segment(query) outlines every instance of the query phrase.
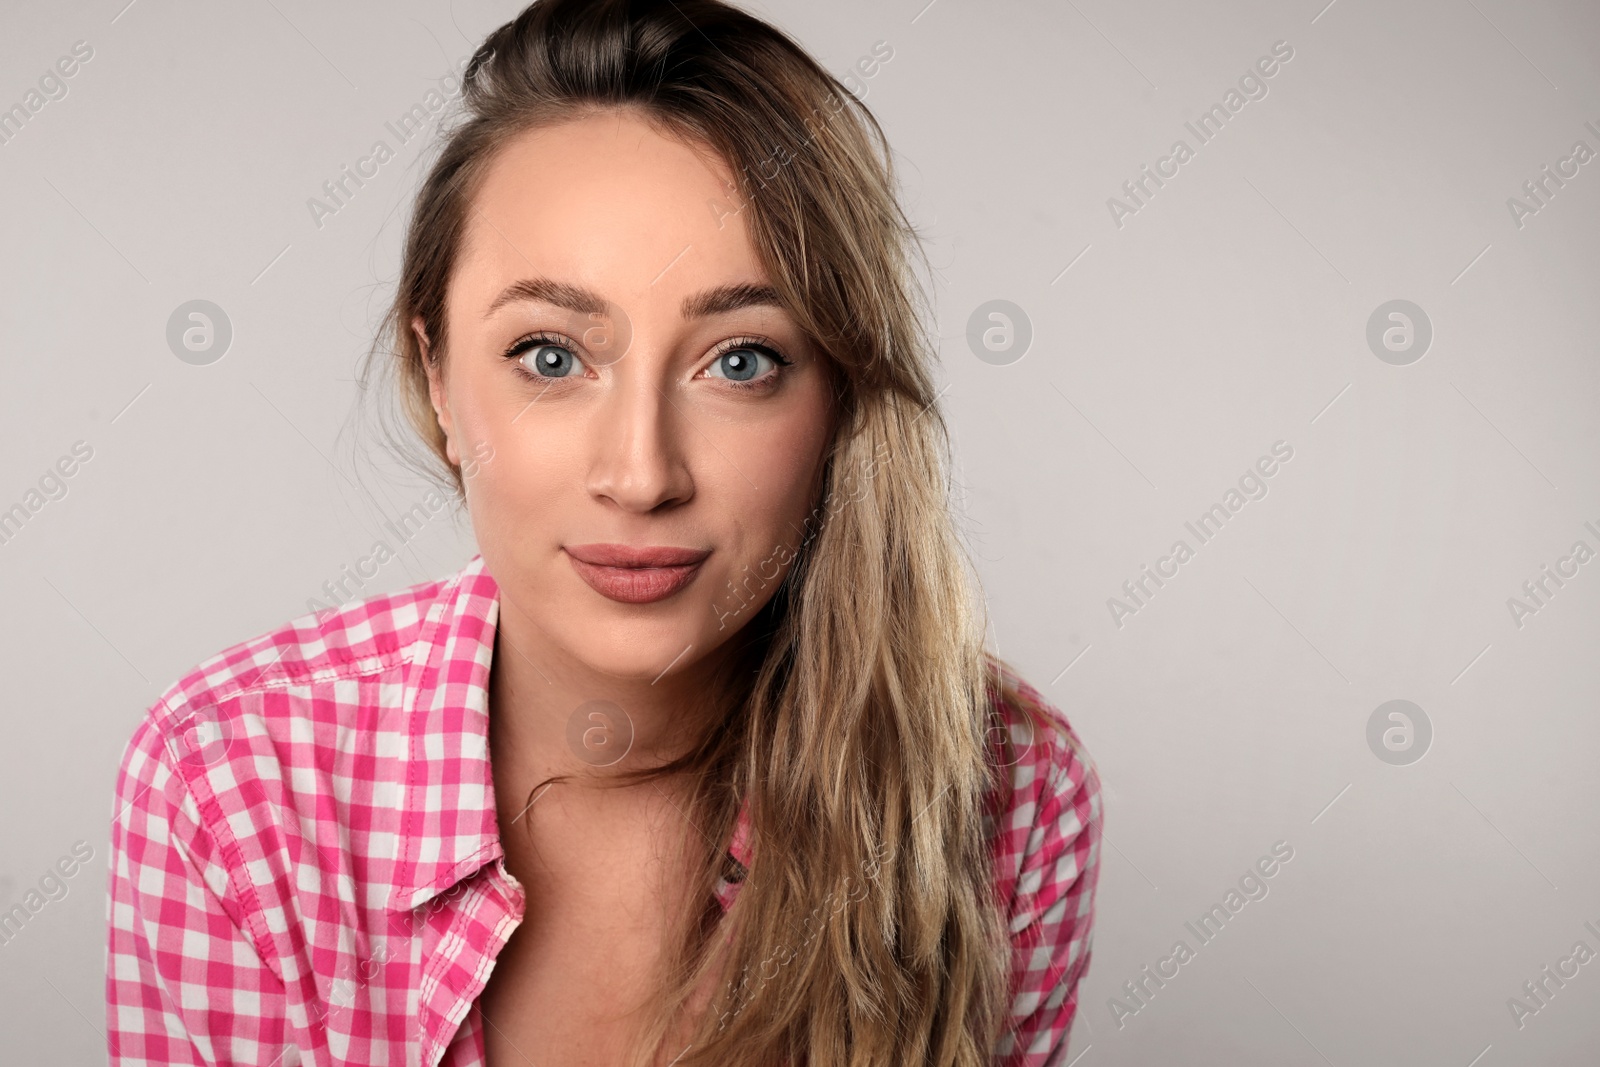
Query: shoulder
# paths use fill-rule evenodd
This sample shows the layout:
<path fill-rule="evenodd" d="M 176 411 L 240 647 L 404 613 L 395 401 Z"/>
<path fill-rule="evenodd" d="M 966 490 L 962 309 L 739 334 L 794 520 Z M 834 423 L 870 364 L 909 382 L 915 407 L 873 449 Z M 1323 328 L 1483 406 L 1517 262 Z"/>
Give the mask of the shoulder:
<path fill-rule="evenodd" d="M 1065 714 L 1002 662 L 995 659 L 991 683 L 995 720 L 1015 743 L 1001 768 L 1010 771 L 1010 801 L 1003 806 L 995 838 L 997 893 L 1012 948 L 1010 1025 L 996 1048 L 996 1063 L 1008 1066 L 1065 1061 L 1069 1031 L 1077 1012 L 1079 986 L 1091 959 L 1095 897 L 1099 871 L 1101 805 L 1099 776 L 1088 751 Z"/>
<path fill-rule="evenodd" d="M 438 579 L 296 617 L 276 628 L 223 649 L 190 669 L 164 693 L 158 704 L 172 708 L 214 706 L 249 692 L 301 683 L 353 677 L 380 672 L 402 660 L 418 639 L 431 608 L 438 603 L 452 579 Z"/>
<path fill-rule="evenodd" d="M 226 786 L 238 789 L 251 779 L 290 781 L 297 766 L 323 763 L 325 746 L 305 741 L 337 735 L 341 746 L 372 743 L 367 731 L 352 729 L 385 693 L 399 692 L 384 676 L 400 682 L 427 632 L 427 622 L 456 578 L 434 580 L 296 617 L 273 629 L 227 647 L 189 669 L 148 708 L 123 753 L 121 793 L 170 777 L 197 800 Z"/>
<path fill-rule="evenodd" d="M 150 707 L 125 747 L 118 776 L 112 832 L 113 868 L 130 886 L 157 885 L 164 899 L 188 899 L 198 878 L 240 929 L 248 931 L 263 958 L 272 959 L 290 897 L 328 870 L 300 871 L 309 846 L 320 840 L 343 841 L 354 826 L 368 836 L 392 832 L 407 736 L 405 715 L 420 664 L 430 660 L 446 629 L 440 622 L 456 584 L 473 573 L 471 564 L 463 573 L 302 616 L 216 653 L 184 674 Z M 328 847 L 318 846 L 310 868 L 328 864 Z"/>
<path fill-rule="evenodd" d="M 996 746 L 996 759 L 1009 781 L 1009 797 L 1003 789 L 993 834 L 1002 899 L 1016 903 L 1053 885 L 1063 888 L 1092 881 L 1098 863 L 1102 804 L 1099 773 L 1086 746 L 1065 713 L 1009 667 L 997 660 L 991 690 L 997 740 L 1010 740 L 1009 747 Z"/>

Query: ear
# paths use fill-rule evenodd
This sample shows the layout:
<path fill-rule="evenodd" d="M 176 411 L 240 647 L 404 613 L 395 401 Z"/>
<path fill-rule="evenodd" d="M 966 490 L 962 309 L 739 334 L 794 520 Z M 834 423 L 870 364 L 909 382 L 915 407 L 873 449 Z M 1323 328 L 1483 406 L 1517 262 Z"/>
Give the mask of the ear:
<path fill-rule="evenodd" d="M 422 355 L 425 371 L 427 375 L 430 401 L 438 423 L 445 438 L 447 460 L 454 466 L 459 467 L 461 462 L 456 445 L 444 382 L 442 366 L 433 359 L 431 345 L 422 319 L 418 316 L 411 321 L 411 327 L 417 338 Z"/>

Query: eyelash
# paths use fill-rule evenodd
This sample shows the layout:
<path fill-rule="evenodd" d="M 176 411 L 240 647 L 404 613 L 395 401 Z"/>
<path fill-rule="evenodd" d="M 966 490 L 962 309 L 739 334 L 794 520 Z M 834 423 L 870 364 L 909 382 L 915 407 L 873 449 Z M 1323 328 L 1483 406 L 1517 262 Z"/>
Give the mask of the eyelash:
<path fill-rule="evenodd" d="M 768 339 L 755 336 L 744 336 L 744 338 L 731 338 L 716 349 L 706 366 L 711 365 L 737 349 L 749 349 L 771 358 L 779 369 L 752 381 L 740 382 L 730 378 L 722 379 L 729 386 L 749 392 L 762 392 L 767 389 L 772 389 L 784 375 L 783 367 L 794 366 L 794 360 L 785 357 Z"/>
<path fill-rule="evenodd" d="M 521 365 L 519 357 L 531 349 L 546 345 L 553 345 L 569 349 L 576 355 L 581 347 L 565 336 L 553 332 L 541 331 L 516 340 L 503 354 L 506 359 L 511 360 L 515 371 L 530 381 L 551 383 L 562 379 L 538 375 Z M 741 349 L 748 349 L 767 355 L 782 368 L 792 366 L 794 362 L 781 354 L 768 338 L 752 335 L 734 337 L 723 344 L 711 358 L 709 366 L 730 352 Z M 748 382 L 723 379 L 731 387 L 748 392 L 758 392 L 770 389 L 783 374 L 781 370 Z"/>
<path fill-rule="evenodd" d="M 546 345 L 552 345 L 566 348 L 576 353 L 579 347 L 576 343 L 560 334 L 542 331 L 519 338 L 503 353 L 503 357 L 513 362 L 513 367 L 517 372 L 530 380 L 556 381 L 560 379 L 549 379 L 535 374 L 522 365 L 519 357 L 532 349 Z"/>

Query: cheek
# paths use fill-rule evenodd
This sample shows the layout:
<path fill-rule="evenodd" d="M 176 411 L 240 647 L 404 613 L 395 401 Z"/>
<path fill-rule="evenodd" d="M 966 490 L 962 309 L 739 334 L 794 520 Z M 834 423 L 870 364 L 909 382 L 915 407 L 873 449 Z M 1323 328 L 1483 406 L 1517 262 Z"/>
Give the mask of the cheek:
<path fill-rule="evenodd" d="M 454 461 L 463 466 L 463 477 L 467 476 L 467 467 L 471 460 L 474 474 L 484 456 L 496 450 L 498 434 L 497 423 L 504 421 L 496 411 L 491 384 L 480 368 L 458 358 L 447 363 L 444 379 L 445 401 L 448 407 L 450 425 L 449 438 Z"/>
<path fill-rule="evenodd" d="M 513 391 L 487 367 L 463 367 L 449 381 L 453 444 L 461 471 L 472 528 L 488 554 L 496 545 L 514 546 L 529 539 L 528 534 L 549 524 L 548 509 L 557 496 L 552 489 L 563 479 L 570 483 L 575 477 L 574 457 L 556 452 L 573 437 L 552 424 L 548 413 Z"/>
<path fill-rule="evenodd" d="M 480 545 L 502 546 L 513 558 L 550 541 L 561 520 L 582 497 L 582 460 L 573 447 L 579 435 L 575 429 L 532 411 L 519 416 L 514 408 L 509 412 L 490 412 L 470 421 L 463 437 L 463 473 L 470 517 Z"/>
<path fill-rule="evenodd" d="M 815 499 L 827 430 L 820 402 L 799 407 L 793 414 L 754 426 L 737 436 L 734 449 L 719 442 L 728 456 L 747 457 L 738 463 L 748 480 L 715 455 L 717 511 L 726 529 L 735 534 L 737 542 L 727 563 L 731 571 L 739 571 L 747 564 L 753 569 L 780 544 L 794 551 L 814 527 L 817 515 L 809 525 L 807 519 L 820 502 Z"/>
<path fill-rule="evenodd" d="M 814 435 L 809 425 L 800 424 L 774 432 L 757 434 L 740 453 L 751 458 L 750 464 L 740 464 L 755 485 L 734 473 L 733 480 L 723 479 L 729 510 L 735 515 L 776 528 L 797 520 L 812 507 L 811 496 L 819 462 L 820 444 L 812 439 Z"/>

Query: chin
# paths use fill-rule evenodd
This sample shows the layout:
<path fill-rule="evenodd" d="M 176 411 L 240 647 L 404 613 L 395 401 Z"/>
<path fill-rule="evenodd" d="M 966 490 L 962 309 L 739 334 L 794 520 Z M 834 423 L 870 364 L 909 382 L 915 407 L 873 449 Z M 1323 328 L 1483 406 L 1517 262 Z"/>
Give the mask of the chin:
<path fill-rule="evenodd" d="M 655 611 L 627 617 L 642 607 L 608 601 L 584 589 L 590 603 L 566 616 L 567 621 L 555 620 L 555 632 L 563 633 L 591 669 L 621 678 L 652 681 L 670 666 L 675 674 L 702 658 L 729 634 L 706 634 L 703 627 L 689 623 L 695 609 L 709 614 L 709 608 L 699 603 L 677 605 L 665 612 L 660 604 L 641 606 Z"/>

